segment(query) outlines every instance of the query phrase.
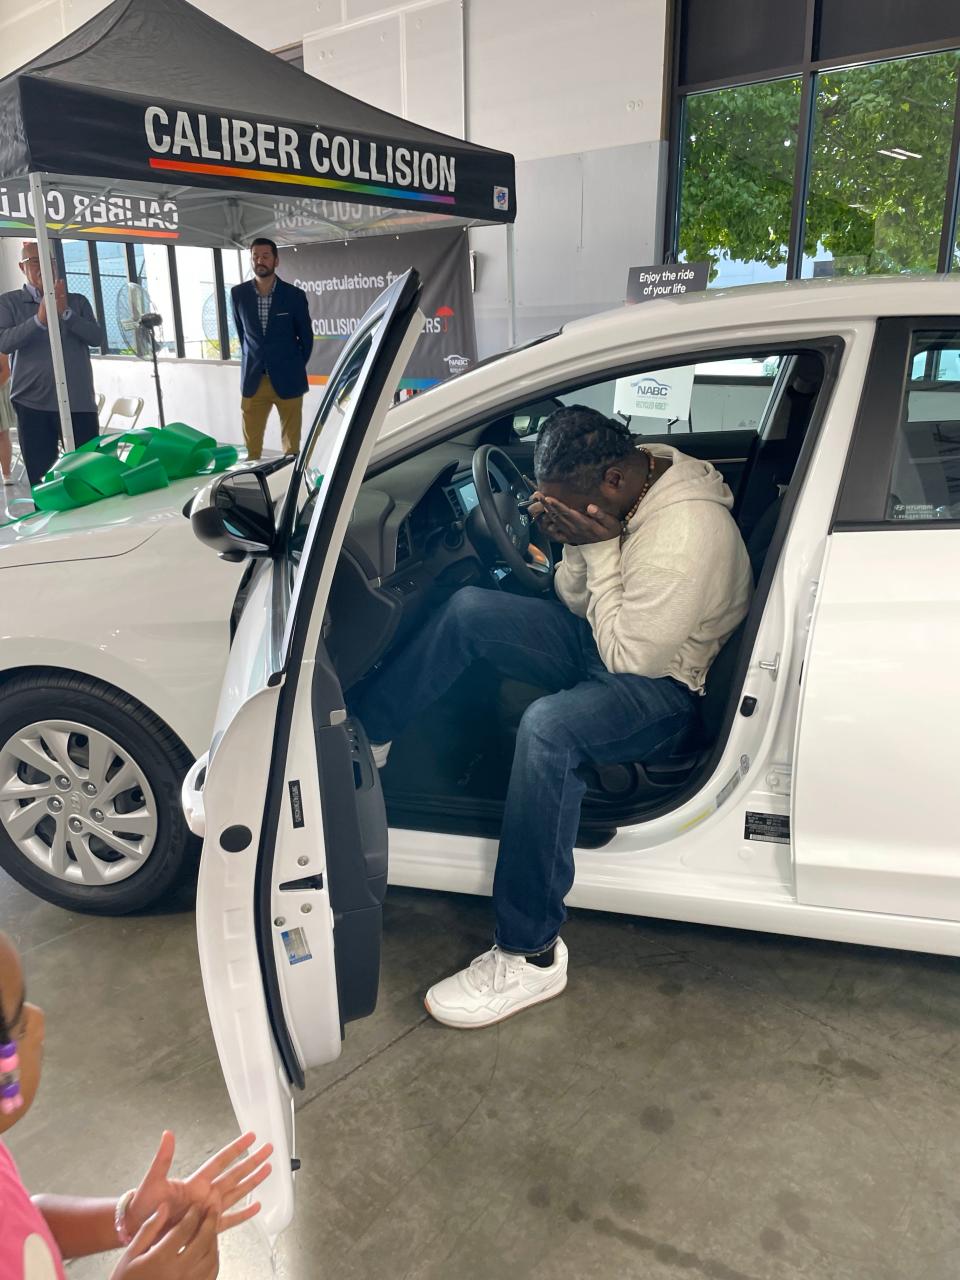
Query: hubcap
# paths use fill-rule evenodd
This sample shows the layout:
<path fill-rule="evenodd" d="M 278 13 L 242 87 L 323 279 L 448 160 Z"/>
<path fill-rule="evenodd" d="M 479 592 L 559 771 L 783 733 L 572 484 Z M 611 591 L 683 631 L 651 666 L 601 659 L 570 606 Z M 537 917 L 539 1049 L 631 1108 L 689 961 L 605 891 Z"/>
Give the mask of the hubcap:
<path fill-rule="evenodd" d="M 67 721 L 43 721 L 22 728 L 0 748 L 0 823 L 22 854 L 46 873 L 75 885 L 101 886 L 122 880 L 139 870 L 153 849 L 157 834 L 157 803 L 145 775 L 131 755 L 107 735 L 83 725 Z"/>

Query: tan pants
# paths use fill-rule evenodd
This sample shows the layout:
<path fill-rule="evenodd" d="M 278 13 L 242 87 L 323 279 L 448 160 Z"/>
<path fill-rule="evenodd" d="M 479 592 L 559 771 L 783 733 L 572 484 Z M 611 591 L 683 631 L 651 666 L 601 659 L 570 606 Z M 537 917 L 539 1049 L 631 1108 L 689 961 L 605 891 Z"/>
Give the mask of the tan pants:
<path fill-rule="evenodd" d="M 253 395 L 241 399 L 243 434 L 249 460 L 258 460 L 261 456 L 266 425 L 271 407 L 276 406 L 280 418 L 282 451 L 286 454 L 295 454 L 299 452 L 301 435 L 303 396 L 285 399 L 279 397 L 273 388 L 268 376 L 264 373 L 259 386 Z"/>

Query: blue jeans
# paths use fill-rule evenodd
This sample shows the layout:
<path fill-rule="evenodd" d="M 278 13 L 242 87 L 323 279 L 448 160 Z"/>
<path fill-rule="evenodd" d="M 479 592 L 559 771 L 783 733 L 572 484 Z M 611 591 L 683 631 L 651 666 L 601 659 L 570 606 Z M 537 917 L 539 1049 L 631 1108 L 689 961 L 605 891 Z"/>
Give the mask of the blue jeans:
<path fill-rule="evenodd" d="M 497 943 L 506 951 L 533 954 L 552 945 L 566 916 L 563 902 L 575 879 L 573 851 L 586 784 L 576 771 L 583 762 L 607 763 L 654 760 L 681 745 L 695 719 L 695 697 L 673 679 L 609 673 L 603 665 L 589 624 L 555 600 L 519 597 L 468 586 L 457 592 L 420 632 L 367 683 L 351 705 L 373 743 L 389 742 L 442 695 L 471 663 L 484 658 L 502 675 L 556 691 L 529 705 L 520 724 L 506 802 L 493 891 Z"/>

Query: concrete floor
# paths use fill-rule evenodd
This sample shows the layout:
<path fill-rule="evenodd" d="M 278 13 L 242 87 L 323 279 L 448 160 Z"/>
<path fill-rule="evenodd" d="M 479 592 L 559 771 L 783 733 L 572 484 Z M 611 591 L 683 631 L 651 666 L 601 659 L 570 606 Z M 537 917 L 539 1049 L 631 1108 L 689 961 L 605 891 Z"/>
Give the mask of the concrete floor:
<path fill-rule="evenodd" d="M 485 901 L 392 890 L 387 905 L 381 1005 L 373 1018 L 351 1027 L 341 1061 L 312 1075 L 299 1112 L 298 1215 L 271 1263 L 251 1226 L 224 1238 L 221 1274 L 231 1280 L 277 1275 L 292 1280 L 583 1280 L 634 1277 L 653 1280 L 953 1280 L 960 1270 L 960 1092 L 960 961 L 577 912 L 564 932 L 571 952 L 571 982 L 564 997 L 487 1032 L 455 1033 L 429 1021 L 420 1002 L 425 985 L 482 950 L 488 934 Z M 54 1191 L 117 1193 L 138 1179 L 164 1124 L 175 1128 L 186 1167 L 230 1138 L 235 1130 L 204 1012 L 190 910 L 108 921 L 62 913 L 1 880 L 0 922 L 24 947 L 30 995 L 48 1011 L 47 1066 L 38 1106 L 8 1139 L 29 1186 Z M 71 1280 L 103 1280 L 104 1263 L 90 1260 L 70 1267 Z"/>

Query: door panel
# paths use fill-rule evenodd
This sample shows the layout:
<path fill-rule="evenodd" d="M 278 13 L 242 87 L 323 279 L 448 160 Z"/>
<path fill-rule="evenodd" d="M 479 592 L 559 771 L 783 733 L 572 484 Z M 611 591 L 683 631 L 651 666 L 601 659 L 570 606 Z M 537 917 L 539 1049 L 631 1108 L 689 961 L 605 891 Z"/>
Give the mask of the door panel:
<path fill-rule="evenodd" d="M 335 951 L 339 1010 L 342 1024 L 370 1015 L 375 1009 L 379 977 L 382 906 L 387 886 L 388 860 L 388 829 L 383 794 L 364 730 L 358 721 L 349 718 L 341 725 L 318 727 L 316 735 L 317 758 L 323 781 L 323 818 L 328 854 L 328 871 L 335 922 Z"/>
<path fill-rule="evenodd" d="M 387 829 L 379 777 L 362 731 L 346 717 L 343 694 L 323 644 L 323 620 L 332 576 L 363 471 L 423 322 L 417 307 L 420 279 L 411 271 L 378 298 L 341 355 L 296 465 L 280 519 L 274 558 L 256 570 L 234 640 L 203 792 L 205 836 L 198 895 L 198 930 L 204 986 L 225 1079 L 241 1128 L 275 1144 L 274 1172 L 261 1189 L 259 1224 L 272 1242 L 293 1214 L 293 1095 L 309 1069 L 339 1056 L 344 1023 L 372 1012 L 377 996 L 382 901 L 386 883 Z"/>
<path fill-rule="evenodd" d="M 956 819 L 956 763 L 960 749 L 960 694 L 954 657 L 960 652 L 960 504 L 952 501 L 960 491 L 960 318 L 942 316 L 885 318 L 878 321 L 872 355 L 822 573 L 804 670 L 793 823 L 798 898 L 813 905 L 960 921 L 960 865 Z"/>
<path fill-rule="evenodd" d="M 823 906 L 960 921 L 960 869 L 956 815 L 956 772 L 960 749 L 960 697 L 950 656 L 960 653 L 960 529 L 903 530 L 840 532 L 831 537 L 805 663 L 793 819 L 798 900 Z"/>
<path fill-rule="evenodd" d="M 233 1064 L 224 1074 L 233 1107 L 243 1131 L 251 1130 L 274 1145 L 274 1172 L 263 1187 L 260 1227 L 270 1240 L 276 1238 L 293 1214 L 293 1186 L 290 1174 L 294 1139 L 292 1085 L 280 1063 L 257 946 L 252 942 L 259 848 L 263 813 L 262 799 L 247 784 L 247 744 L 271 740 L 280 689 L 266 686 L 243 703 L 218 748 L 218 768 L 209 771 L 202 794 L 208 822 L 220 813 L 230 816 L 218 839 L 205 838 L 196 901 L 198 950 L 210 1020 L 221 1064 Z M 335 985 L 332 947 L 317 959 L 317 988 L 321 991 Z M 329 1052 L 335 1052 L 340 1028 L 328 1019 L 326 1029 Z"/>

